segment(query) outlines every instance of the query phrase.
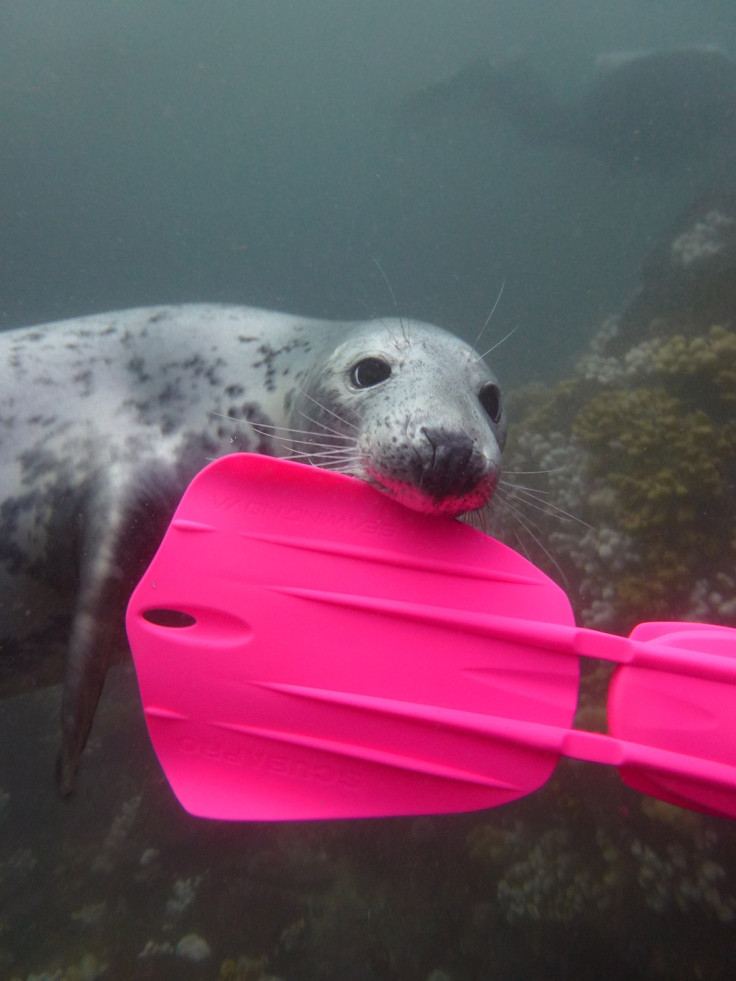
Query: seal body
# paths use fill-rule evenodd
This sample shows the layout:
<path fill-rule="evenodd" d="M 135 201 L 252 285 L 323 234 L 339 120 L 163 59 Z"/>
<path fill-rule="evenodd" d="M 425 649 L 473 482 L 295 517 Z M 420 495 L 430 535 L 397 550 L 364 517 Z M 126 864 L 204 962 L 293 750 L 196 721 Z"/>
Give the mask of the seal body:
<path fill-rule="evenodd" d="M 148 564 L 189 481 L 209 460 L 231 452 L 254 451 L 298 459 L 361 477 L 413 508 L 455 515 L 487 504 L 498 478 L 506 424 L 496 379 L 473 349 L 439 327 L 395 319 L 343 324 L 244 307 L 186 305 L 133 309 L 0 333 L 0 660 L 5 678 L 24 671 L 24 657 L 31 660 L 34 682 L 45 675 L 33 646 L 52 649 L 60 634 L 66 649 L 58 779 L 61 793 L 70 793 L 111 658 L 124 647 L 124 611 L 128 596 Z"/>

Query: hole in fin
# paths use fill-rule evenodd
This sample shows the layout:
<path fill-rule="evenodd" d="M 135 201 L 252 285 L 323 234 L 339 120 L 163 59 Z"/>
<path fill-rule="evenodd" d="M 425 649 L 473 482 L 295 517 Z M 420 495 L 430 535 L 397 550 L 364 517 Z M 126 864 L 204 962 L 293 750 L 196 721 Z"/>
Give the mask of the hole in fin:
<path fill-rule="evenodd" d="M 142 613 L 143 618 L 148 622 L 157 626 L 172 628 L 184 628 L 194 626 L 197 621 L 195 617 L 180 610 L 155 608 L 147 610 Z"/>

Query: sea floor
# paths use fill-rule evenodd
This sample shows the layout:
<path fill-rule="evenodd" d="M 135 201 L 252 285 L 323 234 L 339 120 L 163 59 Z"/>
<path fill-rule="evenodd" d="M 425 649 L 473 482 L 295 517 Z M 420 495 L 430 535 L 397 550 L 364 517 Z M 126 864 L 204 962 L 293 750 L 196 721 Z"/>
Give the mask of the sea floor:
<path fill-rule="evenodd" d="M 225 823 L 192 818 L 181 809 L 167 785 L 147 738 L 132 666 L 112 670 L 73 798 L 61 802 L 52 785 L 60 702 L 58 687 L 1 701 L 0 708 L 0 979 L 72 981 L 151 979 L 235 981 L 350 979 L 354 981 L 534 981 L 538 979 L 712 979 L 732 979 L 736 968 L 736 827 L 730 822 L 660 805 L 621 786 L 615 771 L 564 761 L 548 785 L 530 798 L 494 810 L 467 815 L 297 824 Z"/>

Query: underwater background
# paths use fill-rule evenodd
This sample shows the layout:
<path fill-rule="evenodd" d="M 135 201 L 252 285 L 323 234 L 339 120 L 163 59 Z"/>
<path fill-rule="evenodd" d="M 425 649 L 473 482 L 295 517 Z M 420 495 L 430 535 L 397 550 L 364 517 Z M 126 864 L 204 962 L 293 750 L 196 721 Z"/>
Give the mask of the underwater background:
<path fill-rule="evenodd" d="M 481 57 L 502 61 L 521 51 L 567 101 L 584 97 L 598 53 L 721 43 L 736 36 L 736 11 L 728 0 L 628 0 L 616 4 L 527 0 L 209 0 L 4 0 L 0 5 L 0 325 L 3 329 L 123 307 L 182 302 L 235 302 L 346 320 L 401 313 L 440 324 L 474 342 L 503 285 L 503 295 L 483 338 L 487 348 L 518 328 L 489 358 L 511 400 L 508 470 L 539 471 L 531 499 L 522 492 L 498 521 L 500 535 L 526 548 L 567 590 L 579 623 L 623 633 L 645 619 L 695 619 L 736 626 L 736 165 L 728 139 L 663 169 L 618 168 L 566 144 L 536 145 L 499 114 L 453 113 L 418 126 L 395 112 L 402 101 Z M 572 979 L 731 979 L 736 971 L 736 842 L 733 822 L 665 804 L 626 788 L 612 769 L 563 760 L 547 787 L 518 803 L 475 814 L 278 825 L 213 823 L 188 817 L 173 798 L 148 741 L 130 665 L 111 672 L 74 799 L 61 803 L 52 787 L 60 692 L 47 686 L 0 701 L 0 977 L 11 979 L 131 979 L 430 981 Z M 609 671 L 595 663 L 584 670 L 578 725 L 602 731 Z"/>

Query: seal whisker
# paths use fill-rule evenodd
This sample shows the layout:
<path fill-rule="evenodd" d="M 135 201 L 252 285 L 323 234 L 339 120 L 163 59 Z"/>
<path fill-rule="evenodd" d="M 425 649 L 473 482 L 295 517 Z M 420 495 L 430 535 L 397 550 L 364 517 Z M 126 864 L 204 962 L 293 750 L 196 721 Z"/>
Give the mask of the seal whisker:
<path fill-rule="evenodd" d="M 359 455 L 355 452 L 355 447 L 326 447 L 317 454 L 316 455 L 320 457 L 333 457 L 336 459 L 348 459 L 353 458 L 358 459 Z"/>
<path fill-rule="evenodd" d="M 333 434 L 336 437 L 342 439 L 346 438 L 346 434 L 340 432 L 329 426 L 325 423 L 322 423 L 323 435 L 327 433 Z M 320 424 L 314 418 L 306 414 L 303 410 L 299 410 L 302 417 L 315 424 Z"/>
<path fill-rule="evenodd" d="M 525 491 L 542 495 L 546 495 L 550 493 L 550 491 L 518 484 L 505 480 L 499 480 L 499 484 L 512 490 Z"/>
<path fill-rule="evenodd" d="M 489 314 L 483 324 L 477 336 L 473 346 L 477 348 L 478 345 L 487 327 L 490 322 L 502 296 L 505 286 L 505 276 L 501 284 L 498 294 Z"/>
<path fill-rule="evenodd" d="M 348 465 L 358 464 L 360 462 L 360 458 L 357 454 L 351 455 L 353 456 L 348 455 L 341 457 L 328 457 L 324 454 L 316 454 L 317 458 L 321 459 L 325 459 L 329 462 L 339 465 L 343 464 Z"/>
<path fill-rule="evenodd" d="M 338 447 L 330 446 L 325 444 L 325 448 L 320 450 L 317 456 L 334 457 L 337 459 L 359 459 L 360 455 L 357 450 L 355 445 L 350 446 Z M 309 448 L 303 452 L 309 452 Z"/>
<path fill-rule="evenodd" d="M 345 435 L 325 424 L 323 428 L 323 437 L 330 435 L 335 437 L 335 439 L 345 439 Z M 302 416 L 312 422 L 316 422 L 315 420 L 308 416 L 303 412 L 299 412 Z M 329 445 L 335 445 L 334 443 Z"/>
<path fill-rule="evenodd" d="M 327 469 L 346 474 L 351 474 L 357 476 L 361 476 L 360 461 L 358 457 L 347 457 L 343 458 L 325 457 L 322 453 L 316 454 L 304 454 L 303 458 L 308 460 L 311 465 L 319 467 L 321 469 Z M 299 459 L 302 457 L 291 457 L 290 459 Z"/>
<path fill-rule="evenodd" d="M 241 419 L 241 418 L 217 411 L 218 410 L 210 409 L 210 414 L 216 417 L 228 420 L 229 421 L 237 423 L 242 423 L 246 420 Z"/>
<path fill-rule="evenodd" d="M 569 582 L 563 570 L 553 555 L 537 535 L 532 530 L 530 523 L 525 520 L 520 511 L 510 499 L 502 499 L 502 505 L 509 510 L 527 535 L 533 540 L 535 544 L 555 568 L 566 588 L 569 588 Z M 524 550 L 525 554 L 529 557 L 528 550 L 519 535 L 515 532 L 516 539 Z"/>
<path fill-rule="evenodd" d="M 398 306 L 395 295 L 389 280 L 382 266 L 379 261 L 375 256 L 371 255 L 372 260 L 377 267 L 387 287 L 392 300 L 394 311 L 398 311 Z M 404 344 L 408 343 L 409 339 L 409 331 L 400 313 L 398 319 L 401 338 Z M 393 327 L 383 319 L 379 322 L 381 322 L 390 336 Z"/>
<path fill-rule="evenodd" d="M 290 439 L 272 434 L 262 432 L 256 428 L 252 427 L 256 435 L 264 436 L 276 443 L 290 449 L 292 444 Z"/>
<path fill-rule="evenodd" d="M 280 442 L 287 446 L 288 438 L 275 435 L 276 432 L 290 433 L 296 436 L 325 436 L 325 427 L 315 430 L 310 430 L 287 427 L 281 427 L 264 422 L 255 423 L 212 410 L 212 415 L 237 423 L 247 424 L 255 433 Z M 347 443 L 354 443 L 354 438 L 330 429 L 336 438 L 342 439 Z M 313 445 L 334 446 L 334 443 L 326 443 Z"/>
<path fill-rule="evenodd" d="M 557 518 L 571 520 L 590 530 L 594 530 L 593 527 L 582 519 L 550 501 L 536 495 L 549 492 L 537 491 L 503 482 L 506 487 L 511 487 L 514 491 L 518 492 L 518 500 L 531 507 Z"/>
<path fill-rule="evenodd" d="M 261 422 L 256 423 L 248 423 L 252 428 L 263 435 L 270 435 L 266 430 L 271 430 L 275 432 L 292 434 L 298 436 L 324 436 L 324 427 L 316 430 L 310 430 L 291 427 L 283 427 Z M 335 432 L 335 434 L 346 441 L 353 441 L 354 437 Z"/>
<path fill-rule="evenodd" d="M 399 349 L 406 340 L 406 330 L 402 318 L 398 317 L 398 330 L 394 323 L 383 318 L 379 318 L 378 321 L 384 329 L 388 337 L 395 347 Z"/>
<path fill-rule="evenodd" d="M 509 470 L 504 467 L 504 474 L 518 476 L 539 475 L 543 475 L 560 472 L 567 469 L 567 465 L 543 470 L 518 471 L 516 470 Z"/>
<path fill-rule="evenodd" d="M 321 403 L 315 398 L 307 392 L 300 388 L 300 393 L 310 400 L 322 410 L 337 419 L 340 423 L 349 427 L 359 432 L 359 426 L 351 422 Z M 311 422 L 324 427 L 324 424 L 318 422 L 300 410 L 302 415 Z"/>
<path fill-rule="evenodd" d="M 334 472 L 342 473 L 343 475 L 350 476 L 360 479 L 363 477 L 356 464 L 352 464 L 347 466 L 338 466 L 335 464 L 325 464 L 324 466 L 320 465 L 321 469 L 325 469 Z"/>
<path fill-rule="evenodd" d="M 488 505 L 481 508 L 467 512 L 460 516 L 460 520 L 479 531 L 485 534 L 491 534 L 492 515 L 491 510 Z"/>
<path fill-rule="evenodd" d="M 567 519 L 578 523 L 587 528 L 593 528 L 583 520 L 547 500 L 535 497 L 529 492 L 514 488 L 516 492 L 513 498 L 509 495 L 506 500 L 514 499 L 526 506 L 549 516 L 559 518 L 560 520 Z"/>
<path fill-rule="evenodd" d="M 316 452 L 305 450 L 292 453 L 289 458 L 293 460 L 308 459 L 315 461 L 332 460 L 336 462 L 354 459 L 359 459 L 356 455 L 351 453 L 348 449 L 342 450 L 337 450 L 323 449 Z"/>
<path fill-rule="evenodd" d="M 479 357 L 483 359 L 485 358 L 509 339 L 518 329 L 520 325 L 517 323 L 504 337 L 493 345 Z"/>
<path fill-rule="evenodd" d="M 315 450 L 319 451 L 319 456 L 328 453 L 334 455 L 341 455 L 348 454 L 353 451 L 353 446 L 348 446 L 340 447 L 330 443 L 310 442 L 306 444 L 308 448 L 303 450 L 295 450 L 293 454 L 302 453 L 308 455 Z"/>
<path fill-rule="evenodd" d="M 265 433 L 255 426 L 251 426 L 256 434 L 267 436 L 282 445 L 289 447 L 293 447 L 294 441 L 291 437 Z M 343 447 L 336 446 L 334 442 L 318 442 L 310 440 L 306 441 L 310 447 L 332 449 L 344 451 L 350 449 L 354 441 L 350 441 L 350 444 Z M 319 434 L 315 433 L 315 435 L 320 435 L 324 438 L 324 433 Z M 298 434 L 298 430 L 293 431 Z M 335 434 L 336 437 L 340 434 Z"/>
<path fill-rule="evenodd" d="M 375 256 L 371 255 L 372 260 L 377 267 L 387 287 L 393 303 L 394 309 L 398 309 L 398 307 L 394 293 L 389 280 L 383 268 L 378 260 Z M 401 318 L 399 318 L 399 319 L 401 323 Z"/>

